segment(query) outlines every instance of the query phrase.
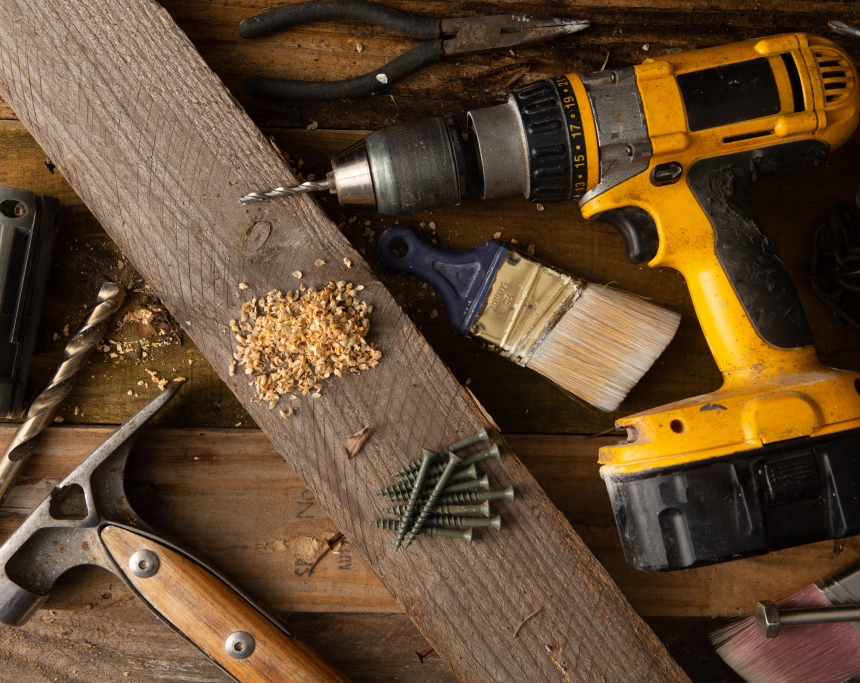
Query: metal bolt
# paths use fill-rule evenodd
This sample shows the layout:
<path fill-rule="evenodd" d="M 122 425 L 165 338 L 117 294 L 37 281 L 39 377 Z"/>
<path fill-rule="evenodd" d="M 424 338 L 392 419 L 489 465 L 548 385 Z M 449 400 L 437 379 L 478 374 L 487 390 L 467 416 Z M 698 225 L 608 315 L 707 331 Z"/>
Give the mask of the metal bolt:
<path fill-rule="evenodd" d="M 485 427 L 480 429 L 477 433 L 439 451 L 435 454 L 441 459 L 444 458 L 447 453 L 465 448 L 481 441 L 489 441 L 489 435 Z M 410 472 L 417 472 L 422 463 L 422 459 L 418 459 L 395 473 L 393 477 L 401 477 Z M 444 463 L 441 468 L 444 469 Z"/>
<path fill-rule="evenodd" d="M 487 475 L 485 475 L 479 479 L 463 481 L 446 487 L 441 493 L 445 496 L 458 493 L 472 489 L 478 489 L 489 490 L 489 483 Z M 404 502 L 408 500 L 408 493 L 399 492 L 385 497 L 385 500 L 400 502 Z M 421 501 L 426 501 L 429 497 L 429 492 L 426 495 L 422 494 Z M 423 493 L 427 493 L 427 488 L 425 488 Z"/>
<path fill-rule="evenodd" d="M 250 656 L 255 651 L 255 640 L 249 633 L 238 631 L 230 634 L 225 641 L 225 650 L 229 656 L 235 659 L 244 659 Z"/>
<path fill-rule="evenodd" d="M 428 499 L 424 504 L 419 515 L 414 524 L 405 543 L 404 548 L 408 548 L 423 526 L 445 487 L 445 485 L 453 472 L 461 463 L 463 460 L 453 453 L 449 453 L 449 460 L 446 467 L 435 486 Z"/>
<path fill-rule="evenodd" d="M 491 458 L 500 459 L 500 453 L 498 445 L 494 445 L 489 449 L 465 457 L 463 457 L 462 468 L 482 461 Z M 444 463 L 437 463 L 431 466 L 430 475 L 441 474 L 445 467 Z M 402 479 L 411 481 L 416 475 L 414 471 L 410 471 L 404 474 L 399 475 Z"/>
<path fill-rule="evenodd" d="M 489 501 L 485 501 L 479 504 L 468 504 L 440 505 L 434 510 L 434 514 L 465 515 L 480 515 L 485 517 L 489 517 L 491 513 Z M 384 511 L 393 514 L 402 515 L 407 507 L 401 505 L 389 508 Z"/>
<path fill-rule="evenodd" d="M 413 483 L 409 481 L 403 481 L 398 483 L 377 491 L 375 495 L 389 495 L 399 493 L 411 493 L 414 487 Z M 452 474 L 450 478 L 453 481 L 473 480 L 478 478 L 476 466 L 472 465 L 468 467 Z M 436 484 L 441 476 L 441 473 L 430 476 L 425 474 L 425 480 L 422 484 L 422 491 L 426 493 L 431 488 Z M 432 451 L 427 451 L 431 456 L 435 456 Z"/>
<path fill-rule="evenodd" d="M 454 516 L 434 513 L 428 517 L 428 523 L 436 526 L 459 527 L 471 526 L 490 527 L 497 531 L 501 531 L 501 515 L 490 518 L 470 517 Z"/>
<path fill-rule="evenodd" d="M 153 576 L 159 571 L 160 563 L 158 556 L 153 552 L 149 550 L 139 550 L 132 555 L 129 561 L 129 569 L 132 574 L 139 578 L 148 578 Z"/>
<path fill-rule="evenodd" d="M 429 526 L 421 529 L 419 533 L 432 536 L 437 536 L 453 538 L 462 540 L 469 544 L 472 542 L 472 528 L 463 530 L 455 529 L 447 529 L 439 527 Z M 399 530 L 399 520 L 378 520 L 376 521 L 371 521 L 369 525 L 389 530 Z"/>
<path fill-rule="evenodd" d="M 413 484 L 407 507 L 401 518 L 398 532 L 395 550 L 399 548 L 409 527 L 415 512 L 420 495 L 432 461 L 437 456 L 434 452 L 423 448 L 423 458 L 421 468 L 420 468 Z"/>

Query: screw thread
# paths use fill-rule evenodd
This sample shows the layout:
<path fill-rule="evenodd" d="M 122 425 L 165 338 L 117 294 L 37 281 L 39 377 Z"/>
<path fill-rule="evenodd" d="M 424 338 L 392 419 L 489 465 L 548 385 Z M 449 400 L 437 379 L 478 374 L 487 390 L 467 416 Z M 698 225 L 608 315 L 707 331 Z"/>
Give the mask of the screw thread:
<path fill-rule="evenodd" d="M 439 451 L 436 454 L 437 458 L 441 458 L 448 453 L 465 448 L 481 441 L 489 441 L 489 435 L 485 427 L 480 429 L 477 433 Z M 411 472 L 416 472 L 421 467 L 422 459 L 418 459 L 394 473 L 393 477 L 402 477 Z M 444 470 L 444 463 L 442 463 L 440 471 Z"/>
<path fill-rule="evenodd" d="M 401 518 L 397 537 L 395 551 L 399 548 L 404 538 L 415 512 L 420 495 L 431 463 L 436 454 L 431 451 L 424 449 L 422 465 L 414 482 L 410 495 L 407 508 Z"/>
<path fill-rule="evenodd" d="M 500 452 L 498 446 L 494 444 L 491 448 L 465 457 L 463 459 L 461 467 L 467 467 L 490 458 L 500 458 Z M 431 466 L 430 474 L 440 474 L 444 471 L 445 463 L 436 463 Z M 412 481 L 416 475 L 415 471 L 410 471 L 404 474 L 394 476 L 400 476 L 402 480 Z"/>
<path fill-rule="evenodd" d="M 490 527 L 497 531 L 501 530 L 501 516 L 497 514 L 494 518 L 471 517 L 454 516 L 445 514 L 434 514 L 428 515 L 427 522 L 435 526 L 458 527 L 466 527 L 470 526 L 483 527 Z"/>
<path fill-rule="evenodd" d="M 479 479 L 463 481 L 445 487 L 441 495 L 448 495 L 458 493 L 472 489 L 478 489 L 489 490 L 489 481 L 487 475 L 485 475 Z M 409 493 L 399 492 L 385 497 L 385 500 L 396 502 L 403 502 L 408 501 Z M 429 493 L 427 488 L 425 487 L 419 500 L 424 501 L 429 498 Z"/>
<path fill-rule="evenodd" d="M 467 543 L 471 544 L 472 538 L 472 529 L 448 529 L 432 526 L 428 526 L 421 529 L 418 533 L 434 536 L 453 538 L 465 541 Z M 399 520 L 377 520 L 370 522 L 370 525 L 388 530 L 399 530 Z"/>
<path fill-rule="evenodd" d="M 380 490 L 376 492 L 376 495 L 392 495 L 398 493 L 411 493 L 415 486 L 414 481 L 403 481 Z M 454 481 L 472 480 L 477 479 L 478 474 L 475 466 L 473 465 L 452 474 L 449 480 Z M 442 475 L 442 474 L 427 475 L 421 485 L 420 490 L 425 490 L 429 489 L 437 483 Z M 432 451 L 427 451 L 432 454 Z"/>
<path fill-rule="evenodd" d="M 424 525 L 430 513 L 435 506 L 445 487 L 445 485 L 456 468 L 463 460 L 453 453 L 449 453 L 449 460 L 446 467 L 435 486 L 428 499 L 424 504 L 409 534 L 404 547 L 408 548 L 411 543 Z"/>
<path fill-rule="evenodd" d="M 439 504 L 434 510 L 434 514 L 467 515 L 480 515 L 485 517 L 489 517 L 491 513 L 490 506 L 488 500 L 478 504 Z M 384 511 L 392 514 L 401 515 L 406 511 L 406 506 L 400 505 L 390 508 L 388 508 Z"/>

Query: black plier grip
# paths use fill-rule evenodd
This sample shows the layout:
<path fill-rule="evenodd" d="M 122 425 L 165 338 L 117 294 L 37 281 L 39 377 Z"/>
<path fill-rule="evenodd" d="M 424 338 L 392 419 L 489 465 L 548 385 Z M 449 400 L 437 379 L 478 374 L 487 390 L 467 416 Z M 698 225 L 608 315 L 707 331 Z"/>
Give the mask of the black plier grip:
<path fill-rule="evenodd" d="M 554 18 L 540 18 L 518 15 L 503 15 L 450 19 L 421 16 L 365 0 L 310 0 L 271 10 L 240 22 L 239 33 L 244 38 L 258 38 L 280 30 L 322 21 L 355 20 L 375 24 L 403 35 L 428 41 L 408 51 L 373 72 L 350 79 L 323 82 L 254 77 L 246 80 L 246 88 L 253 95 L 286 100 L 338 100 L 371 94 L 451 54 L 472 54 L 538 43 L 575 32 L 588 26 L 588 22 Z"/>

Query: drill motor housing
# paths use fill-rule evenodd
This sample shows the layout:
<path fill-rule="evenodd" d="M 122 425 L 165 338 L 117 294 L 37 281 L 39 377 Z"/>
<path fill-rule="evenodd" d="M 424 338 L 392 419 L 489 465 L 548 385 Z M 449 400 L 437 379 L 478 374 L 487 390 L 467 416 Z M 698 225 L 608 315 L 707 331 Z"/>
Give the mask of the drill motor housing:
<path fill-rule="evenodd" d="M 617 420 L 617 427 L 627 430 L 627 441 L 601 449 L 600 460 L 628 562 L 641 570 L 660 571 L 710 564 L 796 545 L 860 533 L 860 373 L 827 368 L 816 359 L 812 335 L 796 291 L 778 254 L 758 225 L 743 192 L 757 177 L 816 162 L 845 142 L 857 127 L 860 104 L 857 69 L 842 48 L 818 36 L 795 33 L 651 59 L 637 67 L 556 77 L 515 90 L 505 105 L 468 112 L 469 130 L 475 144 L 484 199 L 518 193 L 538 202 L 578 199 L 584 216 L 612 223 L 622 235 L 630 262 L 675 268 L 685 276 L 703 332 L 725 380 L 720 390 Z"/>

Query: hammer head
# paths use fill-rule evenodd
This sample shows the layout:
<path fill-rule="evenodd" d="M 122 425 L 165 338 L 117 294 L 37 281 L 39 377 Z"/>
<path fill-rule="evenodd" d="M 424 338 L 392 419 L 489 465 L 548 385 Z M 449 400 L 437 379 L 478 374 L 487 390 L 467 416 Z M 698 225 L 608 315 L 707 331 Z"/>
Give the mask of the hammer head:
<path fill-rule="evenodd" d="M 99 533 L 105 524 L 114 523 L 151 531 L 150 527 L 137 515 L 128 502 L 124 488 L 124 475 L 127 458 L 144 425 L 175 396 L 183 384 L 177 381 L 116 431 L 53 490 L 0 548 L 0 622 L 15 626 L 21 626 L 47 598 L 57 578 L 72 567 L 84 564 L 100 566 L 115 572 L 113 561 L 102 543 Z"/>

